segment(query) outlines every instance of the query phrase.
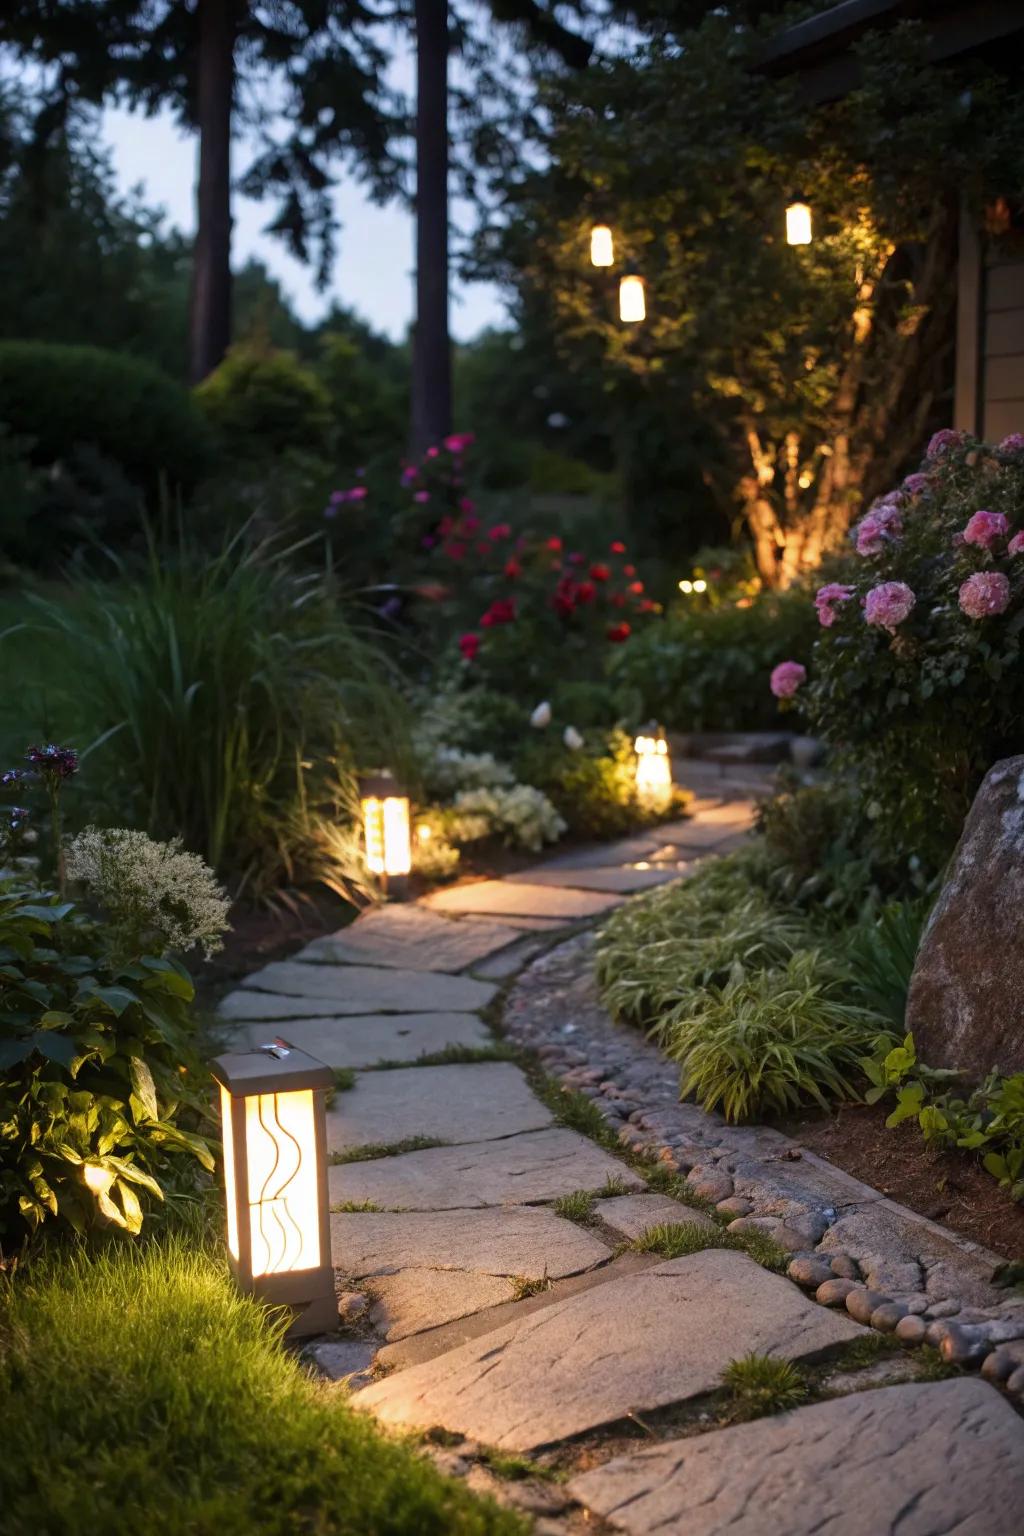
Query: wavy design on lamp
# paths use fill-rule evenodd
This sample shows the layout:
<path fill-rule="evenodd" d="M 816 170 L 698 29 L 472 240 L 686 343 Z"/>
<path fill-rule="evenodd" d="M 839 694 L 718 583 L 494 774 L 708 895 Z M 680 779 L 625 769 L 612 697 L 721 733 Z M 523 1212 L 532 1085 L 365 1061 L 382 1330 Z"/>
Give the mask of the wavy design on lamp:
<path fill-rule="evenodd" d="M 253 1233 L 254 1243 L 257 1234 L 265 1245 L 265 1255 L 253 1255 L 254 1273 L 272 1274 L 301 1268 L 304 1244 L 303 1233 L 288 1205 L 288 1190 L 298 1177 L 302 1164 L 302 1150 L 299 1142 L 282 1123 L 278 1111 L 278 1095 L 266 1094 L 259 1098 L 259 1124 L 273 1146 L 273 1161 L 262 1184 L 256 1208 L 258 1214 Z M 263 1117 L 268 1109 L 272 1116 L 271 1124 Z"/>

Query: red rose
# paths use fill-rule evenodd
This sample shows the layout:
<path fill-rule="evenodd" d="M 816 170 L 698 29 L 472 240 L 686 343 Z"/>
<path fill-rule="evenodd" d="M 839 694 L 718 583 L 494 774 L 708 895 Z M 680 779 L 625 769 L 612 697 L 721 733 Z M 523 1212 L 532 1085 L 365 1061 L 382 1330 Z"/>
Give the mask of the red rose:
<path fill-rule="evenodd" d="M 596 563 L 590 566 L 589 574 L 592 579 L 597 582 L 605 582 L 609 580 L 611 575 L 610 569 L 606 564 L 600 563 Z"/>
<path fill-rule="evenodd" d="M 631 636 L 631 628 L 629 624 L 625 622 L 620 623 L 612 626 L 607 630 L 607 637 L 610 642 L 616 644 L 625 642 Z"/>
<path fill-rule="evenodd" d="M 560 552 L 563 547 L 563 541 L 559 536 L 554 536 L 547 539 L 545 547 L 549 550 L 556 552 Z"/>
<path fill-rule="evenodd" d="M 513 622 L 515 618 L 515 601 L 512 597 L 495 600 L 481 618 L 480 622 L 483 627 L 493 627 Z"/>
<path fill-rule="evenodd" d="M 479 634 L 469 632 L 460 636 L 458 644 L 463 658 L 468 661 L 474 661 L 478 653 L 481 642 Z"/>
<path fill-rule="evenodd" d="M 514 580 L 521 574 L 521 566 L 518 560 L 513 558 L 508 560 L 504 567 L 504 574 L 507 579 Z"/>
<path fill-rule="evenodd" d="M 632 564 L 626 564 L 623 568 L 624 574 L 628 577 L 634 577 L 636 574 L 636 567 Z"/>
<path fill-rule="evenodd" d="M 632 595 L 641 595 L 644 591 L 644 583 L 638 580 L 630 583 L 628 590 Z"/>
<path fill-rule="evenodd" d="M 576 593 L 577 601 L 581 604 L 590 604 L 595 600 L 597 589 L 593 582 L 587 581 L 580 583 Z"/>
<path fill-rule="evenodd" d="M 611 553 L 619 555 L 626 553 L 626 546 L 622 541 L 616 540 L 611 543 L 610 548 Z"/>

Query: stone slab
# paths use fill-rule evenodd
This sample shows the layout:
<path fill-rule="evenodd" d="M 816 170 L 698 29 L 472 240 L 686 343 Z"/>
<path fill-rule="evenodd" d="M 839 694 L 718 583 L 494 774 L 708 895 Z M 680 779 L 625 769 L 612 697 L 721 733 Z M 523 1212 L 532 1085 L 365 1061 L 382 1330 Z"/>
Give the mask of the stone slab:
<path fill-rule="evenodd" d="M 666 1196 L 654 1193 L 641 1193 L 624 1195 L 597 1201 L 594 1208 L 594 1215 L 622 1237 L 631 1241 L 657 1225 L 693 1223 L 714 1229 L 716 1225 L 705 1213 Z"/>
<path fill-rule="evenodd" d="M 395 1275 L 375 1277 L 371 1285 L 376 1299 L 370 1315 L 371 1320 L 389 1343 L 467 1317 L 487 1308 L 512 1301 L 515 1293 L 511 1278 L 454 1270 L 408 1268 Z"/>
<path fill-rule="evenodd" d="M 354 965 L 317 965 L 293 961 L 277 961 L 251 974 L 242 983 L 243 990 L 330 1003 L 332 1013 L 361 1014 L 379 1012 L 475 1011 L 486 1006 L 494 996 L 495 986 L 468 977 Z M 254 1006 L 266 1010 L 282 1006 L 262 996 Z M 247 1015 L 252 1018 L 284 1017 L 282 1013 L 266 1011 Z M 226 1010 L 222 1003 L 222 1016 L 246 1017 Z M 322 1008 L 306 1008 L 306 1014 L 321 1013 Z"/>
<path fill-rule="evenodd" d="M 863 1333 L 848 1319 L 808 1301 L 789 1281 L 763 1270 L 743 1253 L 712 1249 L 665 1263 L 560 1301 L 361 1391 L 354 1400 L 389 1424 L 411 1427 L 443 1426 L 507 1450 L 528 1451 L 639 1413 L 708 1392 L 719 1385 L 721 1373 L 732 1358 L 754 1351 L 798 1360 L 813 1357 Z"/>
<path fill-rule="evenodd" d="M 526 936 L 521 936 L 511 945 L 475 964 L 472 968 L 473 974 L 491 980 L 503 980 L 524 968 L 543 948 L 544 940 Z"/>
<path fill-rule="evenodd" d="M 734 844 L 738 846 L 740 840 L 749 829 L 750 823 L 745 821 L 737 825 L 714 822 L 707 822 L 696 818 L 693 822 L 679 824 L 678 830 L 662 828 L 665 841 L 683 850 L 705 850 Z"/>
<path fill-rule="evenodd" d="M 450 1143 L 480 1142 L 544 1128 L 552 1123 L 552 1115 L 531 1090 L 522 1071 L 509 1061 L 472 1064 L 407 1068 L 359 1074 L 353 1088 L 337 1096 L 327 1115 L 327 1146 L 331 1153 L 384 1143 L 397 1143 L 419 1135 Z"/>
<path fill-rule="evenodd" d="M 620 899 L 611 894 L 563 889 L 530 883 L 519 883 L 513 880 L 483 880 L 436 892 L 425 898 L 425 903 L 433 909 L 454 913 L 478 913 L 553 918 L 568 922 L 599 915 L 618 905 Z"/>
<path fill-rule="evenodd" d="M 314 1342 L 305 1349 L 302 1356 L 319 1374 L 334 1382 L 342 1382 L 352 1390 L 368 1384 L 372 1378 L 371 1369 L 378 1347 L 376 1341 L 360 1338 L 334 1339 L 325 1338 Z"/>
<path fill-rule="evenodd" d="M 566 926 L 563 919 L 548 917 L 531 916 L 523 914 L 502 914 L 502 926 L 511 926 L 523 932 L 557 932 Z M 490 924 L 493 920 L 486 914 L 469 912 L 462 915 L 459 920 L 467 924 L 485 923 Z"/>
<path fill-rule="evenodd" d="M 329 1170 L 330 1197 L 333 1203 L 370 1201 L 384 1209 L 437 1210 L 519 1204 L 552 1200 L 579 1190 L 599 1190 L 610 1177 L 620 1179 L 630 1188 L 643 1190 L 643 1180 L 588 1139 L 569 1129 L 555 1127 L 495 1141 L 429 1149 L 382 1159 L 338 1165 Z"/>
<path fill-rule="evenodd" d="M 610 1250 L 596 1236 L 544 1208 L 516 1207 L 503 1210 L 469 1210 L 439 1213 L 336 1213 L 331 1216 L 333 1266 L 354 1278 L 396 1274 L 410 1268 L 465 1271 L 472 1274 L 533 1279 L 558 1278 L 583 1272 L 607 1260 Z"/>
<path fill-rule="evenodd" d="M 598 891 L 628 894 L 648 889 L 678 878 L 678 872 L 672 868 L 647 866 L 643 868 L 628 864 L 624 866 L 594 869 L 560 868 L 555 870 L 540 868 L 508 877 L 510 881 L 517 883 L 546 885 L 563 889 Z"/>
<path fill-rule="evenodd" d="M 453 1047 L 480 1049 L 493 1044 L 493 1036 L 474 1013 L 418 1013 L 394 1015 L 353 1015 L 280 1021 L 280 1025 L 252 1023 L 230 1032 L 232 1049 L 241 1050 L 255 1049 L 277 1035 L 326 1064 L 338 1068 L 366 1068 L 389 1062 L 413 1062 L 422 1056 Z"/>
<path fill-rule="evenodd" d="M 632 1536 L 681 1532 L 691 1536 L 909 1536 L 1020 1536 L 1024 1506 L 1024 1424 L 994 1388 L 978 1379 L 962 1378 L 942 1382 L 900 1385 L 865 1391 L 748 1424 L 657 1445 L 574 1478 L 569 1490 L 590 1509 Z"/>
<path fill-rule="evenodd" d="M 657 848 L 662 841 L 657 828 L 647 832 L 616 841 L 577 847 L 544 861 L 535 871 L 600 869 L 617 867 L 650 857 L 651 851 Z"/>
<path fill-rule="evenodd" d="M 467 925 L 416 905 L 394 905 L 366 913 L 358 921 L 334 935 L 316 939 L 294 957 L 299 961 L 372 965 L 416 971 L 458 972 L 516 941 L 517 931 L 496 923 Z"/>

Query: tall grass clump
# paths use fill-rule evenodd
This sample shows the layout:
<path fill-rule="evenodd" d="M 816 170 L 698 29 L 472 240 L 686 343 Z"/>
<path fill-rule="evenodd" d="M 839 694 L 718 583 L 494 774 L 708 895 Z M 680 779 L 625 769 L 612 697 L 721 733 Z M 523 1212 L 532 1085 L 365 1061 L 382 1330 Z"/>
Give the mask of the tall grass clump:
<path fill-rule="evenodd" d="M 459 1481 L 445 1479 L 406 1443 L 383 1434 L 368 1415 L 352 1411 L 339 1387 L 316 1382 L 280 1344 L 282 1325 L 232 1287 L 219 1245 L 170 1231 L 155 1241 L 53 1249 L 0 1283 L 0 1533 L 94 1531 L 121 1529 L 128 1509 L 134 1526 L 158 1536 L 216 1532 L 220 1536 L 289 1536 L 298 1531 L 343 1536 L 526 1536 L 520 1517 L 474 1497 Z"/>
<path fill-rule="evenodd" d="M 71 604 L 38 603 L 47 640 L 62 647 L 70 685 L 101 746 L 93 762 L 139 824 L 156 837 L 179 835 L 239 893 L 258 898 L 301 879 L 320 878 L 343 892 L 362 877 L 356 826 L 355 764 L 375 764 L 399 751 L 404 729 L 402 707 L 389 661 L 350 615 L 330 576 L 295 568 L 294 551 L 254 537 L 246 527 L 211 556 L 180 537 L 171 549 L 153 544 L 141 566 L 116 561 L 112 580 L 78 578 Z"/>

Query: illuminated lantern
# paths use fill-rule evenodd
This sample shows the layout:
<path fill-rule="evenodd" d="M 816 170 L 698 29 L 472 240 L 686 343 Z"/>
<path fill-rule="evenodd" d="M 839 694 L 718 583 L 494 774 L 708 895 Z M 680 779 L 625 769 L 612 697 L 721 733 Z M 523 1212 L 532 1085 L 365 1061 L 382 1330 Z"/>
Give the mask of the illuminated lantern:
<path fill-rule="evenodd" d="M 620 278 L 619 293 L 619 308 L 620 320 L 625 323 L 641 323 L 646 317 L 645 285 L 643 277 L 634 272 L 629 272 Z"/>
<path fill-rule="evenodd" d="M 661 729 L 652 725 L 648 730 L 649 734 L 638 735 L 634 744 L 636 756 L 636 787 L 637 795 L 642 804 L 656 811 L 666 811 L 671 804 L 673 793 L 672 769 L 667 742 Z"/>
<path fill-rule="evenodd" d="M 611 228 L 604 224 L 597 224 L 592 228 L 590 238 L 590 257 L 591 263 L 594 267 L 603 268 L 611 267 L 614 262 L 614 247 L 613 236 Z"/>
<path fill-rule="evenodd" d="M 366 859 L 370 871 L 379 877 L 390 892 L 400 894 L 411 869 L 410 803 L 408 796 L 388 771 L 366 777 L 359 783 L 364 830 Z"/>
<path fill-rule="evenodd" d="M 317 1334 L 337 1328 L 338 1318 L 331 1253 L 325 1117 L 326 1091 L 334 1086 L 334 1071 L 305 1053 L 279 1042 L 251 1052 L 218 1056 L 210 1066 L 220 1090 L 227 1216 L 227 1241 L 231 1271 L 242 1290 L 266 1302 L 290 1306 L 294 1315 L 289 1332 L 295 1335 Z"/>
<path fill-rule="evenodd" d="M 679 591 L 685 595 L 691 595 L 694 590 L 694 584 L 692 580 L 685 578 L 679 581 L 678 585 Z"/>
<path fill-rule="evenodd" d="M 809 204 L 798 198 L 788 205 L 786 211 L 786 239 L 789 246 L 806 245 L 812 243 L 812 216 Z"/>

